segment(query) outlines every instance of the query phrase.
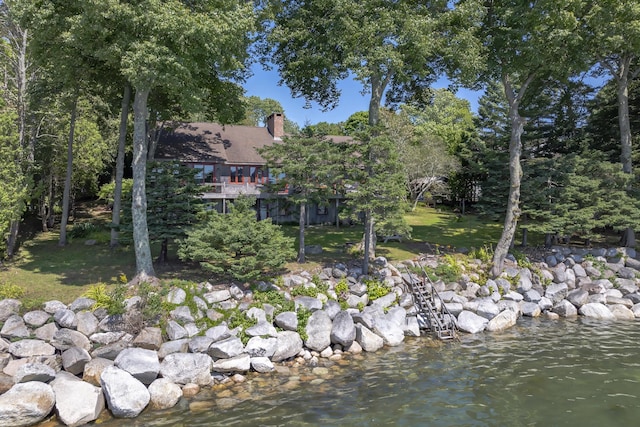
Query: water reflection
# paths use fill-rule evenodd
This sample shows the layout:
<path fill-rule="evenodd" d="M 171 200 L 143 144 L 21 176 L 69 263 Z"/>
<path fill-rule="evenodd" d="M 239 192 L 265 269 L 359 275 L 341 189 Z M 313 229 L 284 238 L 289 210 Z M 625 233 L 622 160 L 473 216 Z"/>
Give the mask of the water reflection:
<path fill-rule="evenodd" d="M 223 391 L 202 393 L 193 401 L 184 400 L 173 410 L 161 412 L 148 412 L 135 420 L 105 420 L 102 426 L 374 426 L 594 426 L 635 425 L 640 417 L 640 387 L 640 329 L 635 322 L 602 323 L 582 320 L 552 321 L 525 319 L 515 328 L 500 334 L 464 335 L 459 343 L 436 345 L 425 339 L 413 339 L 398 347 L 377 353 L 351 359 L 348 363 L 331 365 L 327 375 L 315 376 L 308 368 L 294 369 L 287 375 L 282 374 L 249 376 L 248 381 Z"/>

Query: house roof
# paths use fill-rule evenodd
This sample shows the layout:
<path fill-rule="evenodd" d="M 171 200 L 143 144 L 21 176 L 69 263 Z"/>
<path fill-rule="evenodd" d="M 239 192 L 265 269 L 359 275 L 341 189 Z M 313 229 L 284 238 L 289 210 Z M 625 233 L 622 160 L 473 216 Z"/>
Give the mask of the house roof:
<path fill-rule="evenodd" d="M 274 139 L 266 127 L 258 127 L 238 125 L 222 125 L 215 123 L 201 123 L 176 123 L 163 129 L 156 149 L 155 158 L 161 160 L 175 159 L 185 162 L 207 162 L 237 164 L 266 164 L 264 160 L 255 149 L 274 144 Z"/>
<path fill-rule="evenodd" d="M 263 165 L 267 163 L 258 153 L 257 149 L 279 142 L 279 137 L 275 140 L 267 127 L 262 127 L 238 125 L 223 125 L 205 122 L 185 123 L 174 122 L 164 126 L 155 151 L 155 160 L 176 160 L 189 163 L 219 163 L 234 164 Z M 352 142 L 352 137 L 342 136 L 326 136 L 326 138 L 336 143 Z"/>

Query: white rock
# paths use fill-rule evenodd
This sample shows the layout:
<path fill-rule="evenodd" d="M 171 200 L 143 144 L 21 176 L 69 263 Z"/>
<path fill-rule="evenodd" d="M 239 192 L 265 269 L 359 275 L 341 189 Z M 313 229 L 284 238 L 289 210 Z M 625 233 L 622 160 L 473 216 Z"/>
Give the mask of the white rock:
<path fill-rule="evenodd" d="M 160 364 L 158 356 L 155 351 L 141 348 L 128 348 L 119 353 L 114 361 L 115 365 L 129 373 L 135 378 L 146 385 L 151 384 L 157 378 L 160 368 Z"/>
<path fill-rule="evenodd" d="M 59 372 L 55 380 L 50 383 L 55 394 L 56 401 L 55 405 L 58 418 L 65 424 L 69 426 L 78 426 L 96 420 L 105 407 L 105 400 L 101 389 L 79 379 L 73 375 L 65 372 Z"/>
<path fill-rule="evenodd" d="M 14 385 L 10 390 L 0 396 L 0 425 L 5 426 L 27 426 L 35 424 L 43 420 L 47 417 L 53 408 L 55 403 L 55 395 L 51 386 L 41 382 L 27 382 Z"/>
<path fill-rule="evenodd" d="M 164 378 L 159 378 L 150 383 L 148 390 L 150 394 L 150 406 L 155 409 L 167 409 L 175 406 L 182 396 L 183 395 L 182 390 L 179 386 L 168 379 Z"/>
<path fill-rule="evenodd" d="M 459 329 L 465 332 L 473 334 L 481 332 L 485 329 L 489 321 L 485 318 L 478 315 L 470 311 L 465 310 L 458 315 L 458 320 L 457 324 Z"/>
<path fill-rule="evenodd" d="M 598 303 L 588 303 L 581 306 L 579 310 L 580 314 L 586 317 L 602 320 L 614 320 L 615 318 L 614 314 L 611 311 L 606 305 Z"/>
<path fill-rule="evenodd" d="M 208 386 L 212 381 L 211 372 L 212 360 L 209 355 L 200 353 L 173 353 L 166 356 L 160 365 L 160 372 L 161 376 L 168 379 L 177 384 L 184 384 L 193 383 L 202 386 Z"/>
<path fill-rule="evenodd" d="M 109 366 L 102 372 L 100 381 L 107 405 L 109 409 L 116 418 L 133 418 L 139 415 L 149 403 L 150 399 L 150 395 L 145 385 L 136 379 L 129 373 L 121 369 L 114 366 Z"/>

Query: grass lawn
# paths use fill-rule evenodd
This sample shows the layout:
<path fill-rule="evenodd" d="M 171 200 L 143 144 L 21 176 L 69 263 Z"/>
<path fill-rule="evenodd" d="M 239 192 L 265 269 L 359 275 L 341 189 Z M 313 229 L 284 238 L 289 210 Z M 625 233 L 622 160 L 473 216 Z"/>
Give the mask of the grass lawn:
<path fill-rule="evenodd" d="M 66 247 L 57 246 L 59 234 L 55 232 L 39 233 L 22 245 L 16 259 L 0 268 L 0 293 L 10 285 L 18 286 L 25 292 L 21 299 L 26 305 L 33 306 L 48 300 L 55 299 L 68 303 L 84 293 L 93 285 L 100 283 L 115 286 L 122 276 L 130 280 L 135 274 L 135 259 L 132 247 L 121 247 L 113 250 L 109 249 L 109 233 L 104 227 L 109 219 L 107 213 L 99 211 L 86 211 L 77 221 L 91 221 L 102 229 L 84 237 L 71 240 Z M 414 258 L 418 254 L 432 251 L 437 245 L 441 247 L 479 247 L 497 242 L 501 231 L 501 225 L 496 223 L 488 224 L 472 216 L 461 217 L 449 212 L 439 212 L 434 209 L 421 206 L 414 212 L 407 214 L 407 219 L 413 230 L 412 239 L 401 242 L 378 243 L 377 254 L 392 260 L 401 260 Z M 310 226 L 305 232 L 306 245 L 319 245 L 324 249 L 321 255 L 309 255 L 307 264 L 290 263 L 287 267 L 292 271 L 311 270 L 338 262 L 354 260 L 344 249 L 350 243 L 360 242 L 364 227 L 358 226 L 337 228 L 333 226 Z M 162 279 L 176 278 L 199 281 L 210 279 L 209 275 L 192 265 L 175 262 L 164 265 L 155 265 L 157 276 Z M 284 226 L 284 230 L 287 235 L 298 238 L 298 226 Z M 96 240 L 94 245 L 85 245 L 86 240 Z M 159 253 L 158 248 L 151 248 L 155 257 Z"/>

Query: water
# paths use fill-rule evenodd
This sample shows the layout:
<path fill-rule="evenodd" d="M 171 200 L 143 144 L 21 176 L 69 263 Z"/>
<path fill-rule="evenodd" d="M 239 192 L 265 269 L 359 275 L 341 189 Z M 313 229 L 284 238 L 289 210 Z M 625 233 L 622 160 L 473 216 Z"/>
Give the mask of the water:
<path fill-rule="evenodd" d="M 401 346 L 362 356 L 330 367 L 328 376 L 313 376 L 306 367 L 292 372 L 300 381 L 285 375 L 249 376 L 248 381 L 216 395 L 200 393 L 196 402 L 183 399 L 177 407 L 168 411 L 148 411 L 135 420 L 106 420 L 102 426 L 353 426 L 604 426 L 637 425 L 640 418 L 640 324 L 633 322 L 591 322 L 583 319 L 560 321 L 525 319 L 518 326 L 500 334 L 463 335 L 458 343 L 435 344 L 426 339 L 411 339 Z"/>

